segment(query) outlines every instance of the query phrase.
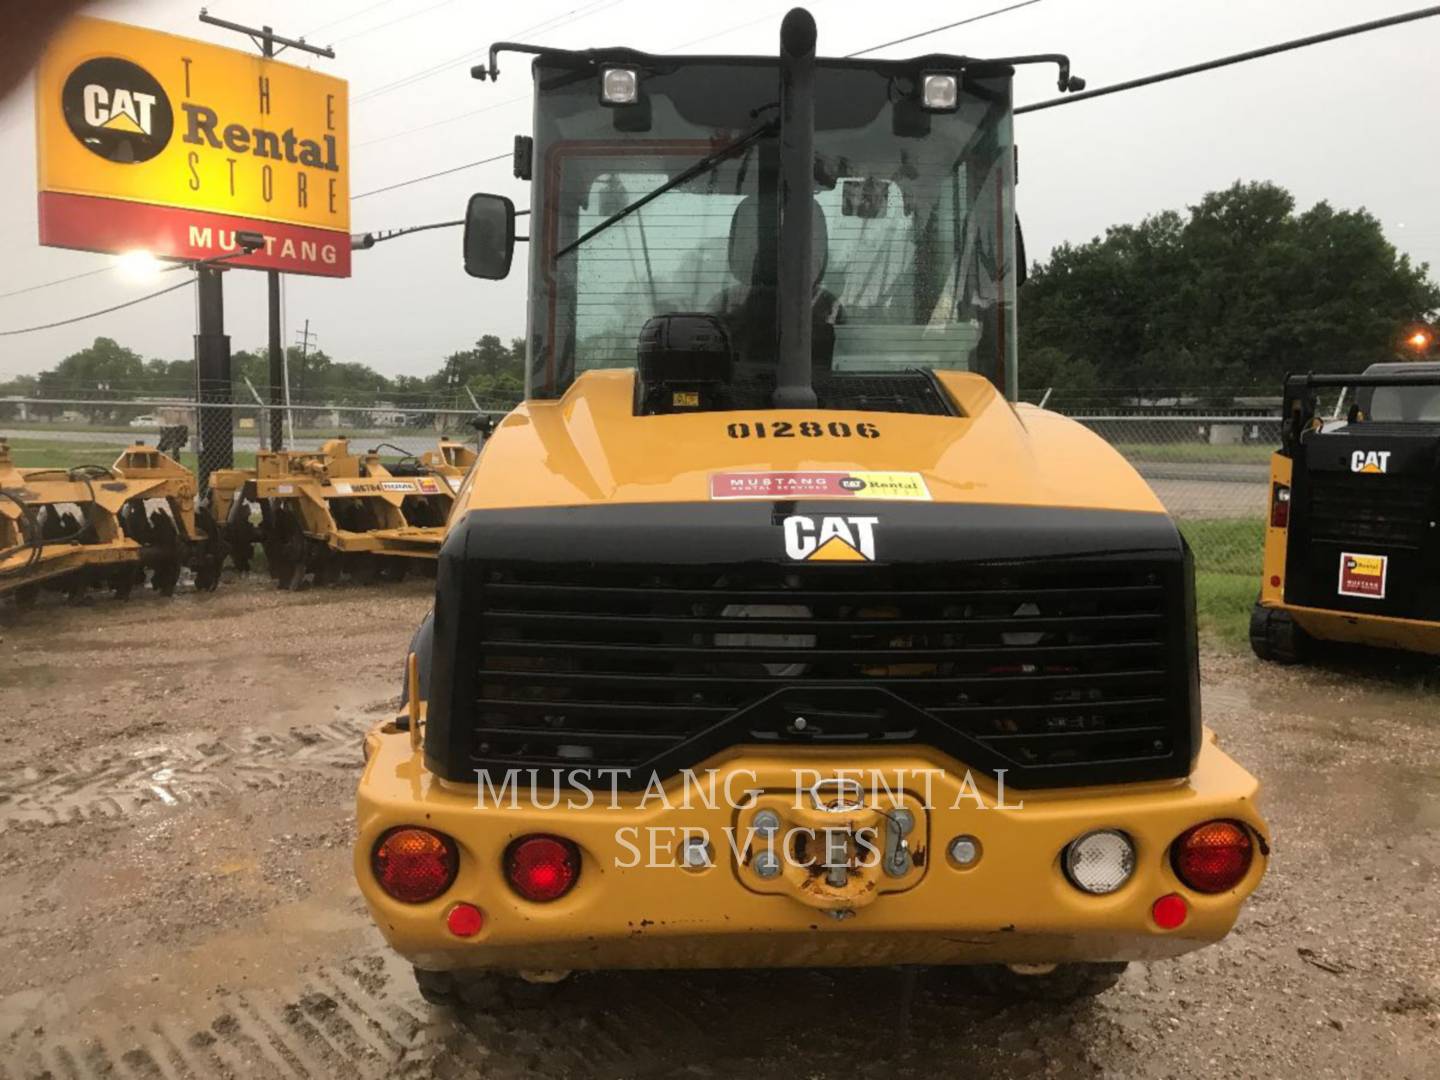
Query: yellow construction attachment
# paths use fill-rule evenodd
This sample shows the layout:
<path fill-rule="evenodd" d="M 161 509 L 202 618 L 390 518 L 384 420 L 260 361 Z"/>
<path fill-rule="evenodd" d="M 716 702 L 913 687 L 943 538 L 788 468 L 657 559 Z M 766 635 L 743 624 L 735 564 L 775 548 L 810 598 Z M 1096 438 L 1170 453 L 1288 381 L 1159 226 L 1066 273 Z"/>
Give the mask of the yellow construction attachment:
<path fill-rule="evenodd" d="M 316 451 L 260 452 L 255 470 L 219 470 L 211 475 L 211 506 L 217 520 L 222 521 L 233 563 L 242 571 L 249 569 L 255 543 L 263 549 L 271 575 L 282 589 L 299 589 L 309 582 L 332 583 L 347 574 L 358 581 L 399 580 L 412 568 L 433 571 L 456 492 L 477 455 L 473 448 L 443 439 L 435 450 L 386 466 L 377 447 L 361 455 L 351 454 L 348 440 L 336 437 Z"/>
<path fill-rule="evenodd" d="M 196 588 L 208 592 L 217 586 L 224 555 L 221 538 L 206 512 L 198 506 L 196 476 L 165 453 L 138 443 L 124 450 L 112 466 L 90 465 L 68 468 L 16 468 L 4 439 L 0 439 L 0 597 L 12 596 L 20 607 L 32 605 L 42 586 L 78 596 L 93 588 L 109 588 L 122 599 L 148 577 L 150 586 L 163 595 L 173 594 L 184 566 L 193 569 Z"/>

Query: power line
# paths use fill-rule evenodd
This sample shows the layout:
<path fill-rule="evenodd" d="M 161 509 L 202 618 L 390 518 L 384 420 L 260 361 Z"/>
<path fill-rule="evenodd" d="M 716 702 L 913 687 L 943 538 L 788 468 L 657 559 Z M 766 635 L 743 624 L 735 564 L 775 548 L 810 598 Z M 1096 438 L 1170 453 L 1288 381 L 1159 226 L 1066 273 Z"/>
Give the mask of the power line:
<path fill-rule="evenodd" d="M 848 54 L 847 58 L 852 58 L 884 48 L 992 17 L 1041 2 L 1039 0 L 1023 0 L 1007 7 L 996 9 L 962 20 L 915 33 L 906 37 Z M 370 191 L 353 197 L 358 198 L 380 193 L 500 160 L 511 155 L 507 153 L 397 183 Z M 445 120 L 433 122 L 424 127 L 436 127 L 470 117 L 524 99 L 524 97 L 507 100 L 487 107 Z M 412 133 L 408 130 L 374 139 L 360 145 L 370 145 L 396 137 Z M 372 91 L 370 96 L 386 92 L 405 83 L 401 82 Z M 754 24 L 755 20 L 711 35 L 713 37 Z M 483 54 L 484 50 L 467 54 L 467 58 Z M 693 45 L 709 39 L 701 38 L 687 44 Z M 610 0 L 611 6 L 623 0 Z M 594 10 L 587 14 L 596 14 Z M 450 66 L 448 62 L 441 66 Z"/>
<path fill-rule="evenodd" d="M 336 39 L 337 42 L 344 42 L 353 40 L 371 33 L 429 13 L 440 8 L 453 4 L 457 0 L 440 0 L 440 2 L 395 18 L 363 29 Z"/>
<path fill-rule="evenodd" d="M 369 13 L 394 2 L 394 0 L 378 0 L 380 1 L 359 11 L 349 13 L 306 32 L 303 36 L 307 38 L 312 38 L 321 30 L 325 30 Z"/>
<path fill-rule="evenodd" d="M 958 21 L 939 26 L 867 48 L 846 55 L 846 58 L 854 58 L 892 46 L 909 42 L 947 30 L 976 22 L 1038 3 L 1041 0 L 1022 0 L 1020 2 L 986 12 Z"/>
<path fill-rule="evenodd" d="M 483 48 L 478 50 L 472 50 L 401 77 L 389 83 L 360 93 L 352 99 L 352 106 L 415 83 L 484 55 L 487 50 Z M 544 32 L 557 26 L 585 19 L 624 2 L 624 0 L 591 0 L 557 16 L 552 16 L 515 33 L 512 37 L 522 37 L 529 34 Z"/>
<path fill-rule="evenodd" d="M 449 117 L 352 144 L 355 149 L 361 148 L 458 122 L 510 105 L 530 100 L 531 95 L 527 93 Z M 666 51 L 680 51 L 775 18 L 784 11 L 765 15 L 671 47 Z M 472 53 L 468 56 L 473 57 L 480 54 Z"/>
<path fill-rule="evenodd" d="M 351 197 L 352 202 L 356 200 L 458 172 L 511 157 L 513 152 L 507 152 L 483 159 L 389 185 L 358 194 Z"/>
<path fill-rule="evenodd" d="M 127 308 L 194 284 L 194 278 L 183 281 L 177 284 L 108 308 L 56 322 L 21 329 L 0 331 L 0 336 L 14 336 L 66 326 Z"/>
<path fill-rule="evenodd" d="M 1440 6 L 1434 6 L 1346 27 L 1163 72 L 1023 106 L 1013 110 L 1016 115 L 1033 112 L 1129 90 L 1270 56 L 1367 32 L 1440 15 Z"/>
<path fill-rule="evenodd" d="M 4 293 L 0 293 L 0 300 L 40 290 L 62 284 L 101 274 L 112 272 L 119 268 L 115 265 L 111 265 L 76 274 Z"/>

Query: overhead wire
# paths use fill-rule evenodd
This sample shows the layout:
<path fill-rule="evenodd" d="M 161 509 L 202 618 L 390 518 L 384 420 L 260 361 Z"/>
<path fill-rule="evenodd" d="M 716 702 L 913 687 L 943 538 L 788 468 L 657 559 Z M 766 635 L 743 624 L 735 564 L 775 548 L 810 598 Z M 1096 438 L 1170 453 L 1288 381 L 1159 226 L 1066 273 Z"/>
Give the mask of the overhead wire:
<path fill-rule="evenodd" d="M 1106 86 L 1077 92 L 1018 107 L 1013 112 L 1020 115 L 1091 99 L 1176 79 L 1360 34 L 1440 15 L 1440 5 L 1437 5 L 1283 42 Z"/>
<path fill-rule="evenodd" d="M 362 92 L 352 97 L 351 104 L 358 104 L 424 80 L 442 72 L 485 55 L 489 48 L 471 50 L 401 77 L 389 83 Z M 626 0 L 591 0 L 563 13 L 550 17 L 517 32 L 511 37 L 522 37 L 529 34 L 542 33 L 560 24 L 570 23 L 591 17 L 605 10 L 617 6 Z"/>
<path fill-rule="evenodd" d="M 915 33 L 902 38 L 848 54 L 847 58 L 852 58 L 896 44 L 911 41 L 963 25 L 976 22 L 1041 2 L 1041 0 L 1022 0 L 1007 7 L 987 11 L 957 22 L 952 22 Z M 359 198 L 400 188 L 507 158 L 510 154 L 506 153 L 392 184 L 366 192 L 352 198 Z M 524 97 L 517 97 L 454 117 L 426 125 L 426 128 L 435 127 L 454 122 L 524 99 Z M 358 145 L 369 145 L 411 133 L 408 131 L 380 137 Z M 719 36 L 763 20 L 754 20 L 749 23 L 739 25 L 710 36 Z M 396 89 L 404 82 L 372 91 L 370 96 Z M 483 54 L 484 50 L 467 54 L 465 58 L 472 58 Z M 698 44 L 710 38 L 703 37 L 688 43 L 689 45 Z M 608 0 L 608 4 L 618 3 L 622 0 Z M 529 32 L 535 32 L 533 28 L 529 31 L 522 31 L 520 36 Z M 361 100 L 366 94 L 355 100 Z"/>
<path fill-rule="evenodd" d="M 977 22 L 1041 2 L 1041 0 L 1021 0 L 1021 2 L 1015 3 L 954 22 L 949 23 L 847 54 L 845 58 L 855 58 L 896 45 L 912 41 L 951 29 Z"/>
<path fill-rule="evenodd" d="M 128 308 L 180 289 L 194 285 L 194 279 L 188 279 L 177 284 L 113 306 L 78 316 L 50 323 L 18 329 L 0 331 L 0 337 L 14 336 L 62 327 Z"/>
<path fill-rule="evenodd" d="M 74 281 L 98 275 L 113 272 L 118 269 L 118 265 L 110 265 L 61 278 L 14 290 L 0 294 L 0 300 L 33 292 Z"/>

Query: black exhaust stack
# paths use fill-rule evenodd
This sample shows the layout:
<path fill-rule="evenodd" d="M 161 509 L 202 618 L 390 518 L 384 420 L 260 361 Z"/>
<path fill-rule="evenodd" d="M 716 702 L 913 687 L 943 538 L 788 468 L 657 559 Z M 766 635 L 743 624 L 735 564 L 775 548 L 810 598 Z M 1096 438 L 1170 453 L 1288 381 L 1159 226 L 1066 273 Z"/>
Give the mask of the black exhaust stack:
<path fill-rule="evenodd" d="M 789 11 L 781 26 L 780 73 L 780 219 L 777 281 L 778 305 L 778 361 L 774 406 L 786 409 L 814 407 L 818 401 L 812 384 L 812 296 L 814 284 L 812 262 L 814 147 L 814 78 L 817 29 L 812 15 L 801 7 Z"/>

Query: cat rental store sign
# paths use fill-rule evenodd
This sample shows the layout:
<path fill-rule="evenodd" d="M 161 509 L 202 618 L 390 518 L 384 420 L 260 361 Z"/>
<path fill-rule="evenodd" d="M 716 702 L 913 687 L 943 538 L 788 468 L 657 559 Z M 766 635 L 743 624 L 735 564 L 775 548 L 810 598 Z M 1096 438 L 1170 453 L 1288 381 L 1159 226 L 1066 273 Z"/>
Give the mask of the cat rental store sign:
<path fill-rule="evenodd" d="M 75 18 L 50 42 L 36 78 L 40 244 L 109 253 L 143 250 L 163 259 L 199 260 L 238 252 L 235 233 L 249 231 L 264 235 L 265 247 L 223 264 L 335 277 L 350 275 L 348 127 L 347 83 L 338 79 L 250 53 L 111 21 Z"/>

